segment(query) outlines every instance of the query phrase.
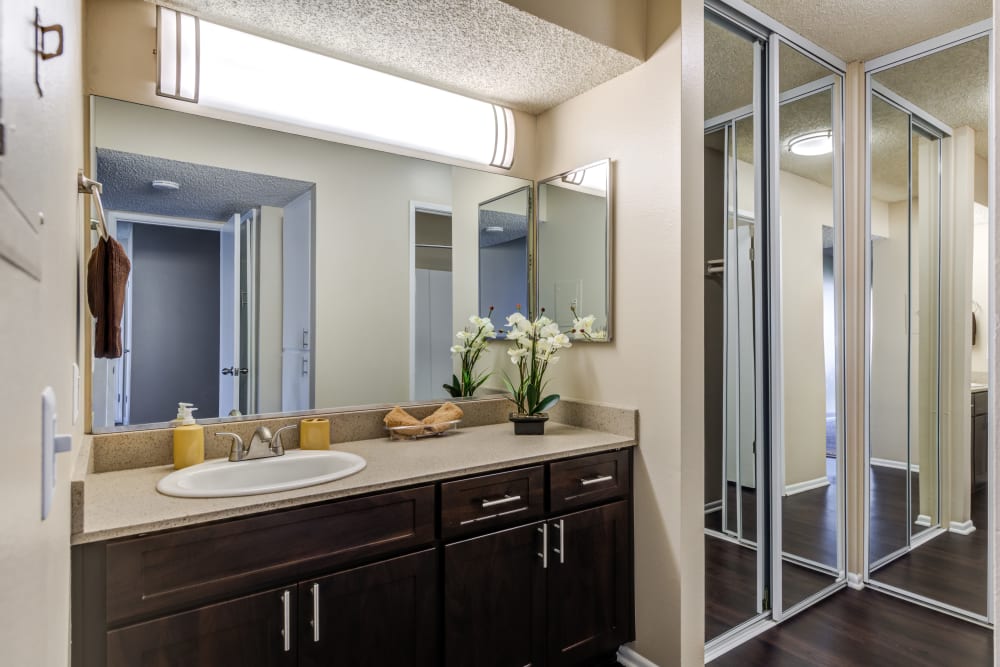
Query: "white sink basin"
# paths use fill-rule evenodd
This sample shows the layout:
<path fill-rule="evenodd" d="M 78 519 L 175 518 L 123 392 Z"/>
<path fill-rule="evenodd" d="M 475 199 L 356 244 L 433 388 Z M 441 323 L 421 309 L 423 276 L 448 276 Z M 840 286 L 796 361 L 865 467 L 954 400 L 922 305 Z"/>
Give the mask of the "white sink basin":
<path fill-rule="evenodd" d="M 231 462 L 226 459 L 213 460 L 172 472 L 157 483 L 157 490 L 166 495 L 181 497 L 197 497 L 201 498 L 238 496 L 270 493 L 295 489 L 324 483 L 349 476 L 363 469 L 367 462 L 356 454 L 338 451 L 288 450 L 283 456 L 238 462 Z"/>

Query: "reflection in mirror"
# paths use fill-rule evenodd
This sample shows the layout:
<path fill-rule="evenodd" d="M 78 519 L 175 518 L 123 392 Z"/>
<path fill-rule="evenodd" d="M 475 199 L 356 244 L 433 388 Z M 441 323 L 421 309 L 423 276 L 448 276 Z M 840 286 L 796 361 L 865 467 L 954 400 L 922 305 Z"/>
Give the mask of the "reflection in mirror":
<path fill-rule="evenodd" d="M 537 263 L 538 306 L 565 330 L 573 327 L 574 310 L 578 316 L 595 315 L 593 340 L 608 342 L 611 331 L 611 185 L 610 160 L 604 160 L 540 182 L 538 188 Z"/>
<path fill-rule="evenodd" d="M 490 308 L 494 308 L 494 324 L 503 324 L 504 318 L 520 309 L 527 314 L 529 306 L 528 273 L 528 238 L 531 213 L 531 187 L 524 187 L 479 204 L 479 316 L 486 317 Z"/>
<path fill-rule="evenodd" d="M 873 585 L 916 596 L 985 621 L 987 616 L 989 531 L 987 453 L 988 421 L 988 353 L 981 326 L 988 321 L 989 172 L 989 36 L 980 36 L 872 74 L 870 156 L 870 248 L 871 256 L 869 370 L 869 575 Z"/>
<path fill-rule="evenodd" d="M 840 477 L 838 424 L 840 413 L 837 351 L 842 342 L 838 323 L 839 249 L 835 239 L 841 232 L 840 181 L 838 175 L 841 77 L 782 42 L 779 55 L 781 104 L 779 114 L 780 155 L 779 202 L 780 330 L 782 345 L 781 456 L 783 476 L 782 505 L 782 604 L 785 610 L 832 584 L 843 572 L 842 500 L 837 488 Z"/>
<path fill-rule="evenodd" d="M 756 314 L 753 247 L 756 216 L 754 190 L 759 162 L 755 157 L 754 85 L 761 46 L 706 11 L 705 32 L 705 97 L 706 131 L 704 141 L 705 232 L 704 245 L 706 268 L 704 287 L 705 371 L 705 640 L 710 641 L 763 613 L 763 549 L 757 549 L 758 527 L 757 460 L 755 446 L 757 428 L 755 340 Z"/>
<path fill-rule="evenodd" d="M 198 419 L 244 414 L 298 411 L 444 397 L 442 385 L 451 379 L 453 336 L 479 308 L 479 204 L 506 194 L 530 191 L 531 181 L 108 99 L 94 98 L 94 147 L 114 234 L 127 247 L 133 267 L 123 324 L 126 354 L 121 358 L 93 360 L 93 430 L 163 422 L 175 417 L 178 401 L 196 403 Z M 497 287 L 511 280 L 526 295 L 525 270 L 515 275 L 493 277 Z M 527 194 L 521 194 L 521 215 L 527 218 Z"/>

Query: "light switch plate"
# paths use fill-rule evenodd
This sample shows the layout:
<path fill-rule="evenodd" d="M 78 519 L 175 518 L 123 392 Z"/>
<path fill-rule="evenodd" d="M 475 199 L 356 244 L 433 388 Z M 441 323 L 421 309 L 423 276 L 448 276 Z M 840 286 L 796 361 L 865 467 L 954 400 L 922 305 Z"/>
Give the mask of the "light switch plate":
<path fill-rule="evenodd" d="M 42 520 L 46 519 L 51 509 L 56 480 L 55 454 L 70 451 L 72 446 L 72 435 L 56 435 L 57 421 L 55 391 L 50 387 L 46 387 L 42 393 L 42 422 L 41 426 L 42 462 L 41 492 L 42 498 Z"/>

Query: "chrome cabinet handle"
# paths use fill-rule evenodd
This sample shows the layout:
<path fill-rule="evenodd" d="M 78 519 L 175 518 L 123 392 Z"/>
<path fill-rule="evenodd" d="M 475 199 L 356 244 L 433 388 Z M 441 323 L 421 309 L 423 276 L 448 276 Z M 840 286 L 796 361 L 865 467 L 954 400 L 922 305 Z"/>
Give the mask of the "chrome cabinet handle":
<path fill-rule="evenodd" d="M 604 482 L 613 481 L 614 477 L 610 475 L 601 475 L 596 477 L 588 478 L 581 478 L 579 481 L 582 486 L 587 486 Z"/>
<path fill-rule="evenodd" d="M 543 569 L 547 569 L 548 563 L 548 524 L 544 523 L 536 529 L 542 534 L 542 551 L 536 555 L 542 558 Z"/>
<path fill-rule="evenodd" d="M 319 587 L 317 583 L 314 583 L 311 588 L 312 599 L 313 615 L 311 623 L 313 628 L 313 639 L 314 643 L 318 643 L 320 640 L 320 631 L 319 618 L 320 614 L 319 597 Z"/>
<path fill-rule="evenodd" d="M 552 550 L 559 555 L 559 560 L 560 564 L 564 564 L 564 553 L 565 549 L 564 544 L 564 522 L 561 518 L 558 523 L 553 525 L 553 527 L 559 530 L 559 547 Z"/>
<path fill-rule="evenodd" d="M 481 504 L 482 508 L 487 508 L 510 503 L 521 500 L 521 495 L 515 495 L 505 494 L 502 498 L 491 500 L 483 499 Z"/>
<path fill-rule="evenodd" d="M 285 652 L 289 652 L 291 648 L 290 610 L 290 592 L 286 590 L 283 592 L 281 597 L 283 606 L 283 624 L 282 633 L 284 645 L 283 646 Z"/>

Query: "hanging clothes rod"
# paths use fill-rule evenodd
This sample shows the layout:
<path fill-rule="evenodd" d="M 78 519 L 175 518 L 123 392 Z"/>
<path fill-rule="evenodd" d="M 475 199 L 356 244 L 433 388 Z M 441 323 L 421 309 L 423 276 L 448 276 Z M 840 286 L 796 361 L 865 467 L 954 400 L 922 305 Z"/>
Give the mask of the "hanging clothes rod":
<path fill-rule="evenodd" d="M 103 204 L 101 198 L 101 194 L 103 187 L 101 183 L 89 178 L 85 176 L 82 170 L 78 171 L 78 193 L 83 194 L 90 194 L 94 199 L 98 215 L 99 231 L 101 237 L 107 239 L 109 236 Z"/>

